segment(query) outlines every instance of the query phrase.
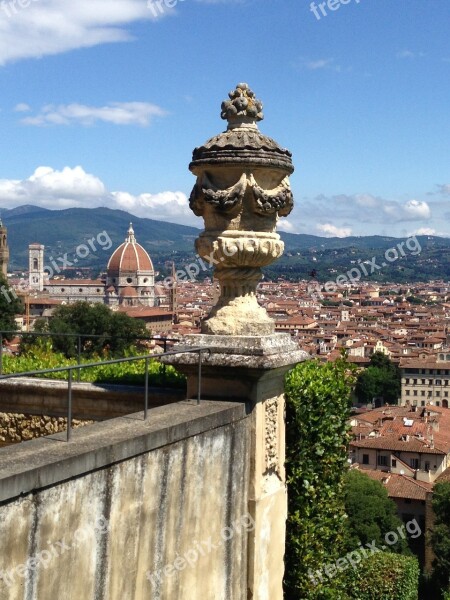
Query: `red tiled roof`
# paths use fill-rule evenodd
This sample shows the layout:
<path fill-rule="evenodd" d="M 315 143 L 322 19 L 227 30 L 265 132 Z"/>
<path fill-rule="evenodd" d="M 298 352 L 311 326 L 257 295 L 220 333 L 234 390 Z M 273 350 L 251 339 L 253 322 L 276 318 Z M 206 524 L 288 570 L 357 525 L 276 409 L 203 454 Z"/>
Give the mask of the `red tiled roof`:
<path fill-rule="evenodd" d="M 386 487 L 389 497 L 394 498 L 402 498 L 425 501 L 427 493 L 432 490 L 433 484 L 419 481 L 407 476 L 393 473 L 387 473 L 382 471 L 369 469 L 361 469 L 360 471 L 364 473 L 372 479 L 379 481 Z"/>

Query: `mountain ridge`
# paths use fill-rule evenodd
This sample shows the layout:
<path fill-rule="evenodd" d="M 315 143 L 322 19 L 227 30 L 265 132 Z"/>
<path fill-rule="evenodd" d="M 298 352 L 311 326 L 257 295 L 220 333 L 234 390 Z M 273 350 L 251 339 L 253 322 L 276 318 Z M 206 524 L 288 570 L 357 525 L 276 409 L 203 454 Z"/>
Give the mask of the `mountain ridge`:
<path fill-rule="evenodd" d="M 123 210 L 105 207 L 93 208 L 73 208 L 52 210 L 32 205 L 25 205 L 10 209 L 2 209 L 1 214 L 2 220 L 8 228 L 8 240 L 11 254 L 10 271 L 26 270 L 28 263 L 28 244 L 37 242 L 44 244 L 46 256 L 61 256 L 74 251 L 76 247 L 104 232 L 111 238 L 111 252 L 125 239 L 128 226 L 132 221 L 138 242 L 149 252 L 157 268 L 163 270 L 170 260 L 178 264 L 195 260 L 194 240 L 200 234 L 200 228 L 135 216 Z M 285 245 L 285 256 L 266 271 L 272 276 L 305 277 L 312 269 L 332 273 L 333 267 L 343 269 L 350 268 L 355 252 L 363 261 L 383 250 L 396 247 L 402 238 L 378 235 L 372 236 L 354 236 L 343 238 L 327 238 L 309 234 L 296 234 L 279 231 Z M 449 264 L 450 248 L 450 239 L 436 236 L 417 236 L 418 241 L 428 256 L 422 262 L 431 260 L 435 267 L 429 273 L 447 277 L 445 263 Z M 83 266 L 101 271 L 106 267 L 107 259 L 105 252 L 92 252 L 83 262 Z M 412 258 L 407 256 L 403 264 Z"/>

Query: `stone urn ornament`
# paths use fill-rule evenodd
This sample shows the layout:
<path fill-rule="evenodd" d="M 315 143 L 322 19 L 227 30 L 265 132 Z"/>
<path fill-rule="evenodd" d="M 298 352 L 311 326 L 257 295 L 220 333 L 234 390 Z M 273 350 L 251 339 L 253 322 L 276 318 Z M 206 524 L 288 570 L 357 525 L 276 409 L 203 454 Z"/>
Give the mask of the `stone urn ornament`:
<path fill-rule="evenodd" d="M 262 104 L 246 83 L 240 83 L 229 95 L 230 99 L 222 103 L 221 117 L 229 122 L 227 130 L 207 141 L 204 145 L 194 149 L 189 169 L 198 178 L 190 196 L 190 206 L 196 216 L 203 216 L 205 229 L 196 240 L 196 250 L 201 257 L 214 267 L 214 275 L 220 283 L 220 298 L 202 324 L 202 334 L 259 336 L 274 334 L 274 322 L 257 302 L 256 289 L 262 277 L 261 268 L 270 265 L 283 254 L 284 245 L 276 231 L 278 218 L 288 216 L 294 206 L 289 177 L 294 171 L 291 153 L 260 132 L 257 123 L 263 119 Z"/>

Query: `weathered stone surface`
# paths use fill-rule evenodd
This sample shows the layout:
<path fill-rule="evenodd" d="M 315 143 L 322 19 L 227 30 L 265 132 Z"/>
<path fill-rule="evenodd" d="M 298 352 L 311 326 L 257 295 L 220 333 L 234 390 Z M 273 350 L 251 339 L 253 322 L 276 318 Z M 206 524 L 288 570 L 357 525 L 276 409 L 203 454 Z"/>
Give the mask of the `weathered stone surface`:
<path fill-rule="evenodd" d="M 254 527 L 248 512 L 250 437 L 249 419 L 244 407 L 235 403 L 202 402 L 200 406 L 184 402 L 174 405 L 153 409 L 149 421 L 144 421 L 141 413 L 77 429 L 71 443 L 64 443 L 61 434 L 0 450 L 0 554 L 2 558 L 0 577 L 0 600 L 198 600 L 247 600 L 247 559 L 250 530 Z M 37 558 L 30 569 L 28 561 Z"/>
<path fill-rule="evenodd" d="M 27 414 L 4 413 L 0 412 L 0 442 L 4 445 L 12 444 L 37 438 L 66 430 L 66 423 L 67 419 L 47 416 L 39 416 Z M 75 428 L 92 423 L 92 420 L 77 420 L 73 419 L 71 425 Z"/>
<path fill-rule="evenodd" d="M 214 266 L 214 275 L 220 283 L 221 296 L 202 326 L 202 332 L 215 335 L 269 335 L 274 332 L 274 325 L 264 309 L 257 304 L 256 289 L 262 275 L 261 268 L 271 264 L 283 254 L 284 245 L 275 231 L 278 218 L 289 215 L 293 207 L 293 197 L 288 176 L 294 171 L 290 152 L 259 132 L 257 122 L 263 119 L 262 105 L 247 84 L 241 83 L 229 95 L 231 99 L 222 104 L 222 118 L 228 119 L 228 130 L 195 149 L 189 168 L 198 177 L 190 198 L 190 206 L 194 213 L 204 219 L 205 229 L 195 243 L 198 255 Z"/>
<path fill-rule="evenodd" d="M 205 375 L 210 367 L 217 373 L 217 367 L 232 368 L 267 370 L 284 367 L 289 368 L 298 363 L 308 359 L 309 355 L 300 349 L 287 333 L 276 333 L 271 335 L 260 336 L 216 335 L 205 334 L 197 335 L 186 335 L 176 349 L 197 347 L 210 349 L 210 354 L 202 353 L 202 361 Z M 198 366 L 198 354 L 187 353 L 163 357 L 163 362 L 174 365 L 182 372 L 184 366 Z M 237 376 L 235 369 L 232 373 Z"/>
<path fill-rule="evenodd" d="M 287 334 L 276 334 L 264 336 L 214 335 L 187 335 L 176 349 L 209 348 L 211 353 L 202 352 L 201 391 L 203 397 L 221 400 L 245 401 L 249 415 L 251 436 L 251 448 L 248 507 L 256 528 L 250 532 L 248 543 L 248 598 L 255 600 L 283 600 L 284 552 L 287 511 L 287 494 L 285 478 L 285 422 L 284 377 L 287 370 L 308 357 Z M 187 375 L 188 389 L 188 398 L 195 398 L 199 392 L 198 361 L 199 355 L 194 353 L 183 353 L 162 358 Z"/>
<path fill-rule="evenodd" d="M 60 381 L 45 379 L 16 377 L 0 381 L 0 412 L 7 413 L 14 413 L 19 412 L 28 414 L 43 415 L 48 420 L 52 417 L 63 418 L 67 413 L 67 381 Z M 73 416 L 82 420 L 96 420 L 115 417 L 142 410 L 144 403 L 144 388 L 136 386 L 83 383 L 73 383 L 72 390 L 72 402 Z M 182 400 L 186 397 L 183 389 L 155 388 L 149 387 L 149 406 L 154 407 Z"/>

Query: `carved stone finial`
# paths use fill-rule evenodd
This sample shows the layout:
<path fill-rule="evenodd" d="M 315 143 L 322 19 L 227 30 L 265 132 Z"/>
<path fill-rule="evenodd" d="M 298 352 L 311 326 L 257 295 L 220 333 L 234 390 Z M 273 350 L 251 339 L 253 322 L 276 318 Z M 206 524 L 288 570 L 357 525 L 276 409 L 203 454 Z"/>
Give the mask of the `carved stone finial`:
<path fill-rule="evenodd" d="M 257 302 L 256 289 L 262 275 L 261 268 L 271 264 L 283 254 L 284 245 L 276 231 L 277 219 L 287 216 L 293 208 L 293 197 L 288 176 L 294 171 L 290 152 L 259 131 L 256 123 L 263 119 L 262 104 L 246 83 L 241 83 L 229 94 L 230 100 L 222 104 L 222 118 L 228 120 L 228 130 L 215 136 L 199 147 L 195 148 L 189 168 L 197 178 L 190 197 L 190 207 L 196 215 L 204 218 L 205 228 L 196 241 L 196 248 L 199 255 L 214 266 L 214 274 L 220 284 L 220 297 L 202 326 L 202 333 L 217 335 L 271 335 L 274 331 L 274 322 Z"/>
<path fill-rule="evenodd" d="M 236 124 L 248 122 L 253 123 L 263 120 L 264 116 L 262 112 L 263 106 L 262 102 L 257 99 L 247 83 L 239 83 L 234 90 L 229 93 L 229 100 L 223 102 L 221 108 L 221 118 L 228 121 L 231 126 Z"/>

